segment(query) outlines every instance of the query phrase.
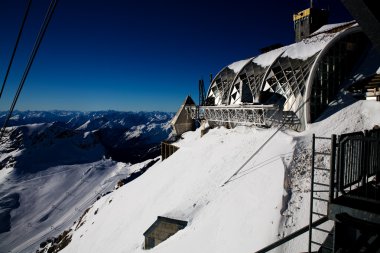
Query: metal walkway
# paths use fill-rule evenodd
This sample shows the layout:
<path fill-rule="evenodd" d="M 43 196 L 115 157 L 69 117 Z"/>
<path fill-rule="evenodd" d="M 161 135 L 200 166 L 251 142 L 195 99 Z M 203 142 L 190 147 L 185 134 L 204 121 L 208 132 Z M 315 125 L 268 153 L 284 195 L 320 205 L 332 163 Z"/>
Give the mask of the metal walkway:
<path fill-rule="evenodd" d="M 237 106 L 187 106 L 186 110 L 188 114 L 192 119 L 201 120 L 205 120 L 218 123 L 228 123 L 244 125 L 252 125 L 269 127 L 276 123 L 281 123 L 283 120 L 283 114 L 277 105 L 241 105 Z"/>

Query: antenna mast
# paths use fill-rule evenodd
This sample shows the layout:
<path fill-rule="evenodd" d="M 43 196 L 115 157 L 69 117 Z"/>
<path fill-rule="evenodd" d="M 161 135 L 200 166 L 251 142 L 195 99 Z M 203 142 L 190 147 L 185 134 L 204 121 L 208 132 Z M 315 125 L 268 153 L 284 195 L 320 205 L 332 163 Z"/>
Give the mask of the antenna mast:
<path fill-rule="evenodd" d="M 200 80 L 199 81 L 199 104 L 200 106 L 205 105 L 205 93 L 204 80 L 202 79 Z"/>

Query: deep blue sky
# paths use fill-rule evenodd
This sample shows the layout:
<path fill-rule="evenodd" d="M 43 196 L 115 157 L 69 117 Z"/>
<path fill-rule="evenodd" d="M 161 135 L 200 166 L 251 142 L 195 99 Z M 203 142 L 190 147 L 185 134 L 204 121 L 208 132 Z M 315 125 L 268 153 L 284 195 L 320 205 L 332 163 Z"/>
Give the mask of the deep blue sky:
<path fill-rule="evenodd" d="M 292 14 L 308 7 L 309 0 L 264 0 L 260 1 L 246 0 L 222 1 L 188 0 L 178 1 L 160 0 L 60 0 L 25 85 L 16 108 L 20 110 L 50 110 L 55 109 L 88 111 L 93 110 L 150 111 L 154 110 L 167 111 L 176 111 L 188 93 L 197 101 L 198 97 L 198 81 L 202 76 L 208 89 L 210 73 L 215 74 L 223 67 L 234 61 L 258 55 L 260 48 L 275 43 L 289 44 L 294 40 Z M 45 12 L 50 0 L 33 0 L 32 7 L 5 93 L 0 101 L 0 111 L 8 110 Z M 26 5 L 26 0 L 0 0 L 0 78 L 2 82 Z M 352 19 L 339 0 L 318 0 L 314 4 L 330 9 L 330 23 L 347 21 Z"/>

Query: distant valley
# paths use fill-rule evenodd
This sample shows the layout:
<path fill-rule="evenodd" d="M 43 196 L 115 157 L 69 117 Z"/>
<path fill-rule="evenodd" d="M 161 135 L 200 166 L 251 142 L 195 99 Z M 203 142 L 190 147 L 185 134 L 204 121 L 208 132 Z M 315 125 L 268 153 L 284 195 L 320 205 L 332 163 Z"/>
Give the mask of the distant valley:
<path fill-rule="evenodd" d="M 19 252 L 28 252 L 29 247 L 37 247 L 41 241 L 61 233 L 65 229 L 69 227 L 98 199 L 112 191 L 119 182 L 128 182 L 140 175 L 157 161 L 161 141 L 171 137 L 170 121 L 174 114 L 162 112 L 123 112 L 111 111 L 89 112 L 63 111 L 29 111 L 23 112 L 15 111 L 0 143 L 0 252 L 6 252 L 15 250 Z M 6 116 L 6 112 L 0 112 L 0 123 L 2 126 Z"/>

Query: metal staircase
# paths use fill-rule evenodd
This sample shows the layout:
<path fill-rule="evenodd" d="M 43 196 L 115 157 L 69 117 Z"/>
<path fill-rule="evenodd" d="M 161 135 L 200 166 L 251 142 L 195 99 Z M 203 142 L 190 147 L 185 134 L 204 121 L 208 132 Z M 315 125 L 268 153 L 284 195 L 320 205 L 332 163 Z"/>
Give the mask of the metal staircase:
<path fill-rule="evenodd" d="M 335 191 L 330 190 L 336 185 L 330 181 L 334 179 L 330 177 L 331 170 L 334 175 L 335 171 L 330 169 L 335 167 L 335 159 L 337 150 L 336 137 L 334 134 L 331 138 L 321 137 L 317 137 L 313 134 L 312 141 L 311 181 L 310 198 L 310 210 L 309 225 L 304 227 L 269 245 L 255 252 L 256 253 L 263 253 L 268 252 L 289 241 L 309 231 L 308 252 L 329 253 L 334 252 L 335 228 L 333 221 L 329 221 L 328 214 L 328 203 L 332 198 L 331 194 Z"/>
<path fill-rule="evenodd" d="M 267 252 L 309 231 L 308 252 L 318 253 L 347 252 L 351 253 L 362 252 L 369 253 L 380 252 L 380 157 L 380 129 L 375 128 L 367 131 L 343 134 L 339 136 L 334 135 L 330 138 L 312 136 L 312 150 L 310 202 L 309 225 L 275 242 L 256 252 L 261 253 Z"/>
<path fill-rule="evenodd" d="M 313 134 L 312 145 L 312 158 L 311 181 L 310 202 L 309 235 L 309 239 L 308 252 L 329 253 L 333 252 L 334 246 L 334 228 L 330 222 L 328 223 L 325 222 L 315 225 L 313 221 L 321 219 L 328 220 L 328 205 L 330 197 L 329 195 L 330 189 L 330 167 L 334 166 L 335 162 L 335 154 L 332 154 L 332 150 L 336 150 L 331 148 L 336 142 L 336 138 L 317 137 Z"/>

